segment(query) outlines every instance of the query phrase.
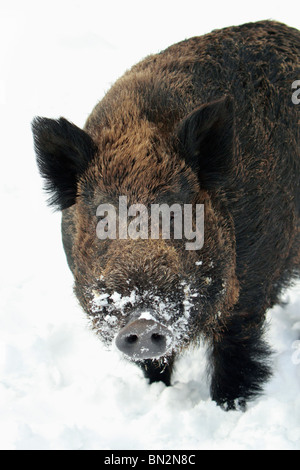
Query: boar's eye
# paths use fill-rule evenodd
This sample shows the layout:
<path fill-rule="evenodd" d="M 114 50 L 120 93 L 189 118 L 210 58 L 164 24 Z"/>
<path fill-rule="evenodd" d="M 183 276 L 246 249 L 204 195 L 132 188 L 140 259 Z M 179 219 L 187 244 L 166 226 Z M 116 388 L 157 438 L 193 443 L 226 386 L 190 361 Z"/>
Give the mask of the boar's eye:
<path fill-rule="evenodd" d="M 65 119 L 61 118 L 56 120 L 38 117 L 33 120 L 32 127 L 37 163 L 41 174 L 45 181 L 45 188 L 50 194 L 49 204 L 61 210 L 68 208 L 76 202 L 77 188 L 77 181 L 87 168 L 97 151 L 96 146 L 91 138 L 87 133 Z"/>
<path fill-rule="evenodd" d="M 181 122 L 178 129 L 178 135 L 181 145 L 182 155 L 186 162 L 195 172 L 198 176 L 201 186 L 206 189 L 214 189 L 229 184 L 229 178 L 233 165 L 233 134 L 234 130 L 233 119 L 233 104 L 231 98 L 227 96 L 223 98 L 203 105 L 194 111 Z"/>

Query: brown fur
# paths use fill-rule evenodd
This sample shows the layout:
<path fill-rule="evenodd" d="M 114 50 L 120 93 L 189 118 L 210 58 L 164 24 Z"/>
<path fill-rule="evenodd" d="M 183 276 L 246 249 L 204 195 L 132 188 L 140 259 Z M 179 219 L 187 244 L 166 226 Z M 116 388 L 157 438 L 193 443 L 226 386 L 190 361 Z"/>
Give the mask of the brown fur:
<path fill-rule="evenodd" d="M 177 347 L 163 361 L 169 361 L 169 369 L 154 361 L 141 364 L 150 380 L 164 380 L 168 385 L 175 353 L 203 336 L 211 346 L 212 396 L 219 404 L 233 408 L 239 398 L 241 405 L 261 390 L 261 385 L 269 375 L 267 359 L 269 351 L 262 338 L 265 312 L 278 301 L 281 291 L 299 274 L 300 248 L 299 220 L 300 200 L 299 110 L 291 101 L 291 83 L 300 77 L 300 35 L 298 31 L 276 22 L 264 21 L 220 30 L 176 44 L 159 54 L 150 56 L 135 66 L 116 82 L 90 115 L 84 129 L 85 137 L 73 128 L 68 131 L 79 154 L 86 156 L 86 147 L 90 145 L 92 158 L 81 159 L 81 166 L 68 153 L 68 146 L 61 143 L 64 121 L 54 125 L 55 140 L 77 170 L 75 183 L 71 188 L 61 180 L 59 171 L 51 167 L 43 151 L 44 135 L 52 125 L 48 121 L 35 128 L 37 150 L 42 173 L 50 182 L 49 189 L 57 192 L 57 198 L 63 211 L 63 237 L 69 264 L 75 276 L 75 291 L 82 306 L 91 317 L 94 327 L 104 340 L 112 341 L 115 332 L 125 325 L 133 308 L 150 306 L 158 311 L 162 302 L 169 302 L 171 325 L 184 318 L 184 299 L 188 298 L 190 310 L 185 331 L 180 331 Z M 186 251 L 182 240 L 113 240 L 99 241 L 96 236 L 96 210 L 99 204 L 108 202 L 117 205 L 119 195 L 128 196 L 128 204 L 139 203 L 147 205 L 158 203 L 205 204 L 205 243 L 201 251 Z M 124 308 L 115 308 L 111 300 L 115 292 L 126 298 L 135 293 L 134 302 L 129 300 Z M 109 299 L 106 307 L 96 309 L 92 298 L 106 293 Z M 110 331 L 105 319 L 114 317 L 114 327 Z"/>

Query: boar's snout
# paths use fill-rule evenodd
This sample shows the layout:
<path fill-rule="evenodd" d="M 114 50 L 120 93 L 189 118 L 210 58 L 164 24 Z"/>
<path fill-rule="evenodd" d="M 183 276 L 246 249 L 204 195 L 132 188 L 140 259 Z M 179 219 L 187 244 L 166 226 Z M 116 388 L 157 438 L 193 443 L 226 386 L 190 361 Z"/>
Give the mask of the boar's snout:
<path fill-rule="evenodd" d="M 134 360 L 158 358 L 164 355 L 170 348 L 173 343 L 173 336 L 171 332 L 168 328 L 152 319 L 140 318 L 130 322 L 123 328 L 121 330 L 115 340 L 117 348 L 123 353 Z"/>

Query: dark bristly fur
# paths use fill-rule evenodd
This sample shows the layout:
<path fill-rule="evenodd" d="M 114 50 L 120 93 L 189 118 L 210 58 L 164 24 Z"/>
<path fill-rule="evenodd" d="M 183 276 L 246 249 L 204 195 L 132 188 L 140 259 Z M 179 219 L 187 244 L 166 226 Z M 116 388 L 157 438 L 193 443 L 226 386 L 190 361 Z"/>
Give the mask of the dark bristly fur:
<path fill-rule="evenodd" d="M 270 356 L 271 352 L 270 348 L 264 341 L 262 337 L 263 331 L 263 325 L 247 325 L 248 319 L 248 315 L 243 315 L 234 316 L 228 323 L 221 341 L 215 344 L 211 352 L 211 361 L 213 372 L 211 387 L 211 395 L 214 400 L 228 409 L 233 409 L 238 405 L 243 408 L 246 402 L 261 393 L 263 384 L 271 376 L 270 361 Z M 233 376 L 232 369 L 236 372 Z"/>
<path fill-rule="evenodd" d="M 161 380 L 170 386 L 174 360 L 179 352 L 203 337 L 209 347 L 212 398 L 225 409 L 245 408 L 246 402 L 261 393 L 270 373 L 271 347 L 264 342 L 265 312 L 279 301 L 281 293 L 300 272 L 300 195 L 299 106 L 292 104 L 292 83 L 300 78 L 300 32 L 275 21 L 262 21 L 216 31 L 175 44 L 159 54 L 149 56 L 124 74 L 95 107 L 82 130 L 62 118 L 58 120 L 38 118 L 32 123 L 38 164 L 53 205 L 62 211 L 63 242 L 70 268 L 74 274 L 76 295 L 90 318 L 97 334 L 108 344 L 127 322 L 134 309 L 150 308 L 161 322 L 172 328 L 181 317 L 186 323 L 185 330 L 178 333 L 178 342 L 165 358 L 137 362 L 150 382 Z M 200 251 L 187 251 L 183 240 L 99 240 L 96 235 L 96 209 L 100 203 L 116 204 L 120 195 L 128 196 L 128 203 L 205 204 L 205 240 Z M 135 293 L 135 302 L 128 302 L 124 311 L 110 301 L 115 292 L 129 298 L 131 292 Z M 107 294 L 108 305 L 96 309 L 92 299 L 95 294 Z M 168 304 L 170 320 L 160 319 L 159 305 Z M 188 286 L 189 291 L 189 317 L 183 315 Z M 115 323 L 106 323 L 111 314 Z"/>
<path fill-rule="evenodd" d="M 56 120 L 38 117 L 32 122 L 32 127 L 35 138 L 35 148 L 39 170 L 46 182 L 45 188 L 51 195 L 49 204 L 55 206 L 61 210 L 68 208 L 76 202 L 76 185 L 80 177 L 87 168 L 96 152 L 96 147 L 91 138 L 86 133 L 76 126 L 63 118 Z"/>

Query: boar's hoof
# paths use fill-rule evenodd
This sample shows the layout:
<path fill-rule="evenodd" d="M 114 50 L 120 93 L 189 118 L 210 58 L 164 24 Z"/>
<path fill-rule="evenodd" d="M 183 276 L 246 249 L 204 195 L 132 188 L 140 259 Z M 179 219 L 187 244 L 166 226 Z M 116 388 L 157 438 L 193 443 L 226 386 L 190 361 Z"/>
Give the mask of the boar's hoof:
<path fill-rule="evenodd" d="M 173 343 L 173 336 L 169 329 L 161 324 L 153 320 L 142 319 L 138 319 L 127 324 L 119 333 L 116 339 L 116 345 L 119 350 L 130 358 L 134 360 L 157 358 L 161 357 L 169 350 Z"/>

